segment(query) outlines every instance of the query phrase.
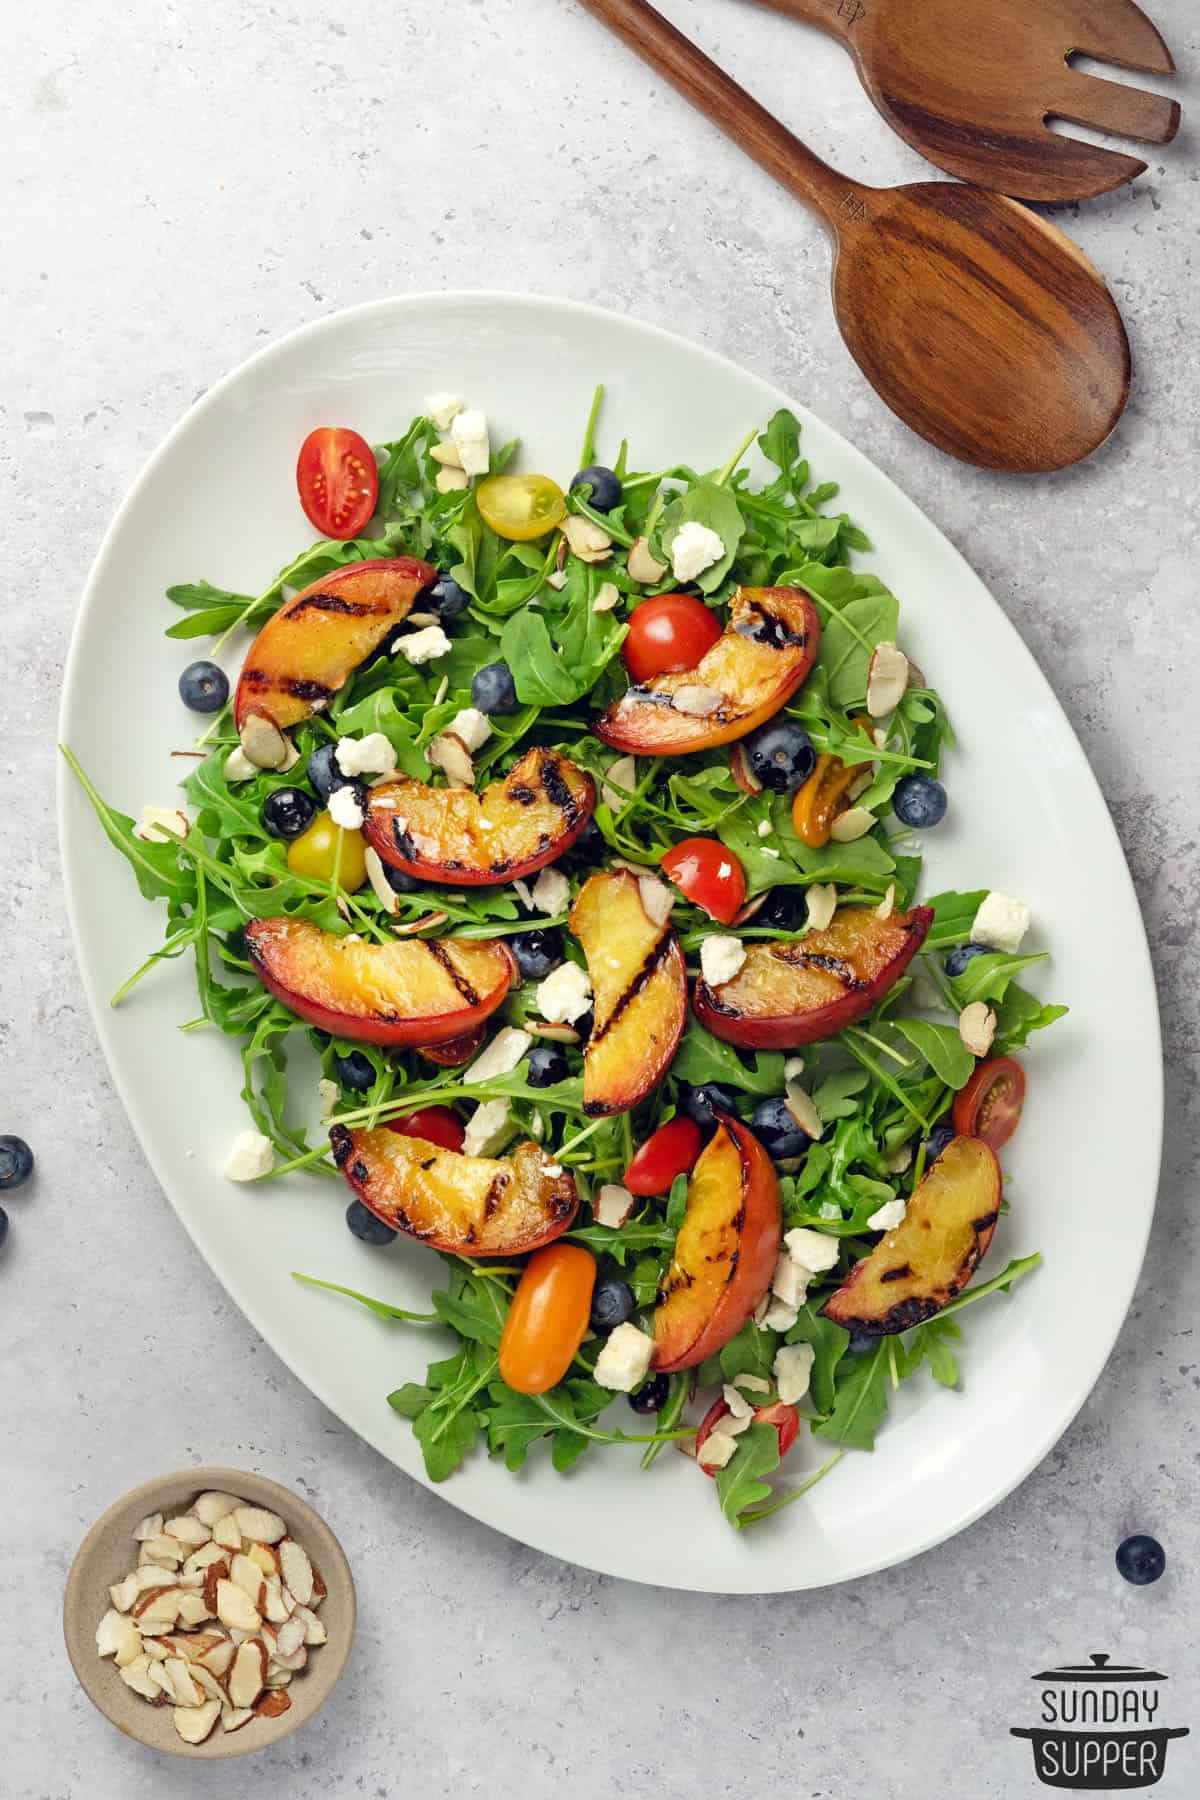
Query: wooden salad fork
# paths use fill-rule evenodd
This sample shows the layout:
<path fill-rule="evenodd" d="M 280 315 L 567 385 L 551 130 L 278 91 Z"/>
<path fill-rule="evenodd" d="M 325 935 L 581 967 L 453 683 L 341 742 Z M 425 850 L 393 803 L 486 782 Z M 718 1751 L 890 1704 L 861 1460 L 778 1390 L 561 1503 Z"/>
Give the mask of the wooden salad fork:
<path fill-rule="evenodd" d="M 835 240 L 833 298 L 839 328 L 852 356 L 881 397 L 906 424 L 935 445 L 969 463 L 1015 472 L 1055 471 L 1083 459 L 1110 434 L 1128 398 L 1131 356 L 1120 314 L 1099 273 L 1058 229 L 1009 198 L 973 185 L 938 181 L 880 190 L 854 181 L 829 167 L 648 4 L 648 0 L 583 0 L 588 8 L 822 220 Z"/>
<path fill-rule="evenodd" d="M 1145 171 L 1145 161 L 1049 130 L 1051 117 L 1159 145 L 1171 141 L 1179 127 L 1180 109 L 1176 100 L 1076 70 L 1067 59 L 1076 54 L 1137 70 L 1169 75 L 1176 69 L 1170 52 L 1150 19 L 1130 0 L 765 0 L 766 4 L 824 30 L 845 43 L 870 98 L 888 123 L 921 154 L 951 174 L 1015 196 L 1040 201 L 1073 201 L 1107 192 Z"/>

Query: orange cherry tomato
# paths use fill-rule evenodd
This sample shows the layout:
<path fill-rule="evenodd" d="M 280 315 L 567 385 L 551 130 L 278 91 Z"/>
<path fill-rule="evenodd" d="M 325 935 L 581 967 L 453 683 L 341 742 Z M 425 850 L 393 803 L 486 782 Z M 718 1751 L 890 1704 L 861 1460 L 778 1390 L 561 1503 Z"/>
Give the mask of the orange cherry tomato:
<path fill-rule="evenodd" d="M 956 1133 L 981 1139 L 995 1152 L 1013 1136 L 1020 1118 L 1026 1090 L 1026 1079 L 1022 1066 L 1011 1057 L 1000 1057 L 981 1063 L 954 1100 L 952 1118 Z"/>
<path fill-rule="evenodd" d="M 703 1138 L 699 1126 L 688 1116 L 680 1115 L 658 1128 L 636 1152 L 624 1173 L 624 1185 L 634 1195 L 645 1197 L 666 1195 L 678 1175 L 690 1172 L 699 1155 Z"/>
<path fill-rule="evenodd" d="M 386 1121 L 388 1128 L 400 1134 L 420 1138 L 452 1151 L 461 1151 L 466 1129 L 456 1114 L 447 1106 L 430 1106 Z"/>
<path fill-rule="evenodd" d="M 564 1378 L 588 1326 L 597 1263 L 583 1247 L 559 1242 L 532 1253 L 516 1288 L 504 1325 L 499 1350 L 499 1368 L 502 1379 L 513 1391 L 529 1394 L 544 1393 Z"/>
<path fill-rule="evenodd" d="M 767 1406 L 755 1408 L 753 1422 L 773 1425 L 777 1429 L 780 1457 L 784 1457 L 795 1441 L 799 1431 L 800 1417 L 795 1406 L 779 1402 Z M 714 1478 L 719 1471 L 704 1464 L 702 1452 L 706 1441 L 730 1413 L 731 1409 L 723 1398 L 718 1398 L 709 1409 L 697 1431 L 696 1442 L 697 1459 L 707 1475 Z"/>
<path fill-rule="evenodd" d="M 868 765 L 845 763 L 831 753 L 820 753 L 817 758 L 813 773 L 795 792 L 792 803 L 793 826 L 800 839 L 811 847 L 817 848 L 829 843 L 833 822 L 850 804 L 849 791 Z M 858 715 L 852 722 L 869 737 L 871 730 L 869 719 Z"/>
<path fill-rule="evenodd" d="M 646 682 L 661 674 L 693 669 L 722 634 L 722 627 L 713 611 L 692 596 L 680 593 L 667 593 L 643 601 L 635 607 L 629 617 L 629 631 L 622 648 L 622 658 L 629 673 L 635 682 Z"/>
<path fill-rule="evenodd" d="M 343 540 L 356 537 L 372 516 L 378 496 L 378 468 L 373 451 L 362 436 L 347 428 L 322 427 L 311 432 L 302 444 L 297 464 L 296 477 L 301 506 L 311 524 L 326 537 Z"/>
<path fill-rule="evenodd" d="M 660 859 L 663 870 L 685 896 L 714 919 L 725 924 L 732 923 L 745 901 L 746 885 L 744 871 L 736 856 L 716 838 L 694 837 L 680 841 Z"/>

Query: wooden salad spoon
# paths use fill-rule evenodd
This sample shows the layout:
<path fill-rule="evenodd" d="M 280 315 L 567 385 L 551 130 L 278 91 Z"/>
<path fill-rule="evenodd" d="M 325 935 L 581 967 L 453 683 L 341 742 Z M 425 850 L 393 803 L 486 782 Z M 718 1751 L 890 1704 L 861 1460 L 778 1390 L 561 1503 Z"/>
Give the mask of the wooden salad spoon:
<path fill-rule="evenodd" d="M 644 0 L 583 0 L 586 6 L 822 220 L 835 240 L 833 295 L 837 323 L 849 351 L 885 403 L 918 434 L 967 463 L 1014 472 L 1050 472 L 1078 462 L 1108 438 L 1127 402 L 1130 376 L 1129 347 L 1118 308 L 1098 272 L 1063 234 L 1012 200 L 977 187 L 940 181 L 879 190 L 851 180 L 824 163 Z"/>
<path fill-rule="evenodd" d="M 850 52 L 867 93 L 888 123 L 925 157 L 953 175 L 1011 195 L 1039 201 L 1071 201 L 1102 194 L 1134 178 L 1147 167 L 1142 160 L 1050 131 L 1047 120 L 1057 118 L 1155 144 L 1169 143 L 1178 129 L 1181 108 L 1173 99 L 1076 70 L 1067 61 L 1074 54 L 1163 75 L 1175 72 L 1172 55 L 1152 22 L 1129 0 L 924 0 L 765 0 L 766 4 L 822 29 L 842 41 Z"/>

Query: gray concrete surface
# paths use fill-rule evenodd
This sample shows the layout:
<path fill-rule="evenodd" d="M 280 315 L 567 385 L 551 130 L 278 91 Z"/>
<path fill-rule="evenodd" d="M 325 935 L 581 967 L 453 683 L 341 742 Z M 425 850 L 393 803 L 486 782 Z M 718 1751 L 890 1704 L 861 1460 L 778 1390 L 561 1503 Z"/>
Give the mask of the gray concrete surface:
<path fill-rule="evenodd" d="M 1136 186 L 1061 217 L 1116 288 L 1134 345 L 1137 388 L 1117 438 L 1087 466 L 1060 479 L 1006 480 L 958 467 L 907 434 L 871 397 L 836 337 L 827 301 L 827 248 L 811 220 L 627 56 L 572 0 L 360 4 L 48 0 L 6 10 L 0 469 L 5 556 L 0 917 L 0 1128 L 24 1132 L 40 1157 L 37 1186 L 10 1204 L 13 1227 L 0 1275 L 3 1550 L 0 1554 L 0 1794 L 7 1800 L 159 1800 L 249 1792 L 305 1800 L 331 1795 L 686 1796 L 699 1793 L 974 1800 L 1039 1792 L 1009 1726 L 1029 1716 L 1031 1671 L 1099 1648 L 1170 1672 L 1170 1722 L 1193 1725 L 1158 1792 L 1172 1800 L 1200 1791 L 1196 1473 L 1197 942 L 1197 436 L 1195 116 Z M 803 397 L 890 471 L 968 555 L 1036 652 L 1075 723 L 1115 812 L 1147 915 L 1164 1006 L 1170 1107 L 1160 1213 L 1138 1297 L 1107 1372 L 1072 1429 L 1034 1477 L 975 1529 L 912 1565 L 835 1592 L 762 1601 L 676 1596 L 594 1577 L 536 1555 L 457 1515 L 348 1435 L 274 1359 L 198 1261 L 146 1168 L 95 1047 L 59 902 L 52 796 L 53 729 L 63 657 L 81 583 L 105 522 L 150 449 L 195 395 L 261 343 L 301 322 L 364 298 L 442 284 L 528 288 L 599 301 L 707 340 Z M 343 1690 L 313 1727 L 263 1759 L 224 1769 L 159 1764 L 113 1734 L 77 1691 L 58 1636 L 61 1579 L 83 1528 L 134 1477 L 191 1460 L 244 1461 L 302 1487 L 336 1524 L 364 1583 L 361 1641 Z M 741 0 L 671 0 L 671 12 L 828 155 L 880 182 L 928 172 L 881 124 L 832 45 Z M 1160 1532 L 1172 1560 L 1163 1582 L 1138 1592 L 1115 1577 L 1113 1546 L 1133 1526 Z M 1188 80 L 1200 55 L 1200 33 L 1188 0 L 1156 0 L 1155 10 Z M 136 1443 L 114 1428 L 136 1386 L 145 1403 Z M 1117 1067 L 1099 1105 L 1122 1104 Z"/>

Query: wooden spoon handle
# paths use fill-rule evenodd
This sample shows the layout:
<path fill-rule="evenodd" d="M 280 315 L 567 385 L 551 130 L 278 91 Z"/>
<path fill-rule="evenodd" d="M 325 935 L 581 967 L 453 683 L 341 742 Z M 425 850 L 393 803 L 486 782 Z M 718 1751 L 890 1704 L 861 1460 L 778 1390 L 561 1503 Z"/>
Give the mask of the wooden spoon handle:
<path fill-rule="evenodd" d="M 846 222 L 863 217 L 865 196 L 872 192 L 830 168 L 645 0 L 582 0 L 594 14 L 766 170 L 838 234 Z"/>

